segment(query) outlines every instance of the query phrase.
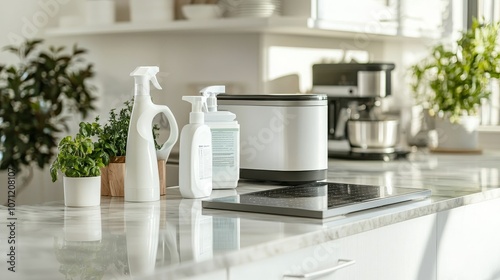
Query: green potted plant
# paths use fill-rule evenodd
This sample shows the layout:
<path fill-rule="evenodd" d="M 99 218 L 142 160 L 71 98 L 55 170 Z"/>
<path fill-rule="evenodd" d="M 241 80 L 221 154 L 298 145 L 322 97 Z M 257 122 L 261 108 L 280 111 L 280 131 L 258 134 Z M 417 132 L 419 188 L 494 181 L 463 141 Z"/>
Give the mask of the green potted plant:
<path fill-rule="evenodd" d="M 125 166 L 126 144 L 129 126 L 129 122 L 133 105 L 132 100 L 128 101 L 124 102 L 125 107 L 123 108 L 117 113 L 116 109 L 112 109 L 109 114 L 108 122 L 104 124 L 102 132 L 99 136 L 101 140 L 109 144 L 113 149 L 110 153 L 110 164 L 102 169 L 101 192 L 102 195 L 120 196 L 124 196 L 124 189 L 123 191 Z"/>
<path fill-rule="evenodd" d="M 94 76 L 93 65 L 85 63 L 83 56 L 87 50 L 75 46 L 67 53 L 64 47 L 50 47 L 46 50 L 39 50 L 44 40 L 28 40 L 19 46 L 8 46 L 3 49 L 19 57 L 19 63 L 8 65 L 0 65 L 0 170 L 11 168 L 21 171 L 27 170 L 29 178 L 35 165 L 42 169 L 53 160 L 58 142 L 58 133 L 68 128 L 68 114 L 79 115 L 84 118 L 94 109 L 94 102 L 96 98 L 91 95 L 95 88 L 89 84 L 89 80 Z M 17 192 L 18 194 L 25 185 L 19 185 Z"/>
<path fill-rule="evenodd" d="M 463 32 L 452 47 L 441 43 L 432 48 L 430 55 L 420 62 L 411 67 L 413 79 L 411 86 L 417 100 L 434 118 L 438 141 L 437 148 L 444 150 L 477 150 L 477 128 L 479 124 L 478 114 L 482 100 L 489 98 L 491 93 L 489 87 L 491 78 L 500 78 L 500 47 L 498 41 L 500 23 L 485 23 L 474 19 L 471 28 Z"/>
<path fill-rule="evenodd" d="M 117 114 L 117 109 L 112 109 L 109 114 L 109 119 L 103 126 L 102 130 L 98 135 L 101 142 L 106 143 L 109 147 L 108 152 L 110 156 L 110 160 L 109 165 L 103 168 L 102 172 L 101 191 L 102 195 L 120 196 L 124 196 L 124 183 L 125 171 L 126 149 L 129 125 L 133 106 L 133 99 L 124 102 L 125 107 L 121 108 Z M 165 186 L 166 182 L 166 162 L 159 159 L 158 164 L 160 179 L 160 186 Z M 159 131 L 158 125 L 154 125 L 152 133 L 155 140 L 156 149 L 161 148 L 156 142 Z M 160 187 L 160 195 L 165 195 L 165 187 Z"/>
<path fill-rule="evenodd" d="M 58 147 L 59 151 L 56 158 L 50 168 L 50 172 L 53 183 L 58 179 L 58 171 L 61 171 L 63 175 L 65 205 L 78 207 L 87 206 L 96 206 L 100 204 L 101 174 L 101 168 L 105 166 L 109 163 L 109 156 L 107 152 L 111 147 L 100 140 L 93 142 L 92 137 L 102 133 L 102 129 L 98 122 L 98 117 L 95 122 L 91 123 L 81 122 L 78 132 L 75 137 L 67 136 L 60 141 Z"/>

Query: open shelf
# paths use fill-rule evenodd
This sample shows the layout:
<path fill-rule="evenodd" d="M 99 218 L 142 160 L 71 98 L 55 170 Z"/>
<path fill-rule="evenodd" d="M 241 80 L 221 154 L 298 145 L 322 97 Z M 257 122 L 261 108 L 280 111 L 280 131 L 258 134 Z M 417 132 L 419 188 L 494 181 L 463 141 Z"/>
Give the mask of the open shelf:
<path fill-rule="evenodd" d="M 415 36 L 402 36 L 398 35 L 397 23 L 393 22 L 377 22 L 374 29 L 373 23 L 349 23 L 335 22 L 320 20 L 304 17 L 277 17 L 257 18 L 225 18 L 206 20 L 189 21 L 187 20 L 180 20 L 164 23 L 143 23 L 121 22 L 110 25 L 100 25 L 96 26 L 88 25 L 83 26 L 50 28 L 45 31 L 45 35 L 53 37 L 60 36 L 95 35 L 142 33 L 174 33 L 178 32 L 187 33 L 258 33 L 281 34 L 344 38 L 359 35 L 369 35 L 371 39 L 401 39 L 422 38 L 424 34 L 429 38 L 437 38 L 441 35 L 422 31 L 414 32 Z M 373 32 L 366 32 L 370 30 Z"/>

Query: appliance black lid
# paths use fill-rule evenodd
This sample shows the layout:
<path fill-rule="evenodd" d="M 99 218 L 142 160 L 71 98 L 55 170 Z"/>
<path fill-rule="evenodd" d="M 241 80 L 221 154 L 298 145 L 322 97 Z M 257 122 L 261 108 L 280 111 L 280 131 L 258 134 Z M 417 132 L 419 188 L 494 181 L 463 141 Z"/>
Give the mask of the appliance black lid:
<path fill-rule="evenodd" d="M 395 63 L 332 63 L 328 64 L 313 64 L 313 71 L 318 70 L 325 69 L 329 69 L 355 71 L 386 71 L 395 69 Z"/>
<path fill-rule="evenodd" d="M 324 94 L 251 94 L 249 95 L 245 94 L 241 95 L 231 94 L 219 94 L 217 97 L 218 100 L 250 100 L 255 101 L 253 100 L 266 101 L 310 101 L 327 100 L 327 96 Z"/>

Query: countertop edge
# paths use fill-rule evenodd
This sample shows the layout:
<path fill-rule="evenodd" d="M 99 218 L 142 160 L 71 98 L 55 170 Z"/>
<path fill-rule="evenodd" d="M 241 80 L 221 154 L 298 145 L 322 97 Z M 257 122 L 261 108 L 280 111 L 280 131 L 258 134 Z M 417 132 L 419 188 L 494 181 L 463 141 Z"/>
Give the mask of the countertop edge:
<path fill-rule="evenodd" d="M 292 236 L 244 248 L 236 251 L 214 256 L 212 259 L 204 261 L 184 263 L 176 267 L 170 267 L 156 272 L 173 277 L 189 277 L 202 273 L 206 273 L 254 262 L 292 252 L 298 250 L 332 241 L 394 224 L 460 207 L 500 198 L 500 187 L 491 187 L 491 188 L 480 192 L 466 195 L 459 197 L 440 200 L 427 205 L 416 207 L 412 209 L 395 212 L 361 220 L 337 226 L 327 227 L 314 232 Z M 196 264 L 196 269 L 192 269 L 194 264 Z"/>

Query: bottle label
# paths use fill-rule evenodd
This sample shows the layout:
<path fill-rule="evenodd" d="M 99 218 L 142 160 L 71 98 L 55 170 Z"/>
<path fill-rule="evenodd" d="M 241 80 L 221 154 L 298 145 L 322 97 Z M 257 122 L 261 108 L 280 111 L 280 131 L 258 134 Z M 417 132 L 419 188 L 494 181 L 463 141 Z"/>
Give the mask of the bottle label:
<path fill-rule="evenodd" d="M 212 136 L 213 176 L 213 180 L 215 185 L 219 182 L 230 181 L 238 180 L 238 166 L 236 153 L 238 148 L 238 134 L 239 132 L 237 128 L 219 128 L 215 129 L 212 129 Z"/>
<path fill-rule="evenodd" d="M 223 167 L 232 167 L 236 166 L 235 158 L 235 154 L 237 147 L 236 141 L 237 137 L 238 129 L 212 129 L 212 141 L 213 167 L 216 172 L 216 168 Z"/>
<path fill-rule="evenodd" d="M 200 180 L 213 178 L 212 177 L 212 158 L 211 145 L 199 145 L 198 147 L 199 167 L 198 165 L 199 174 L 199 178 Z"/>

